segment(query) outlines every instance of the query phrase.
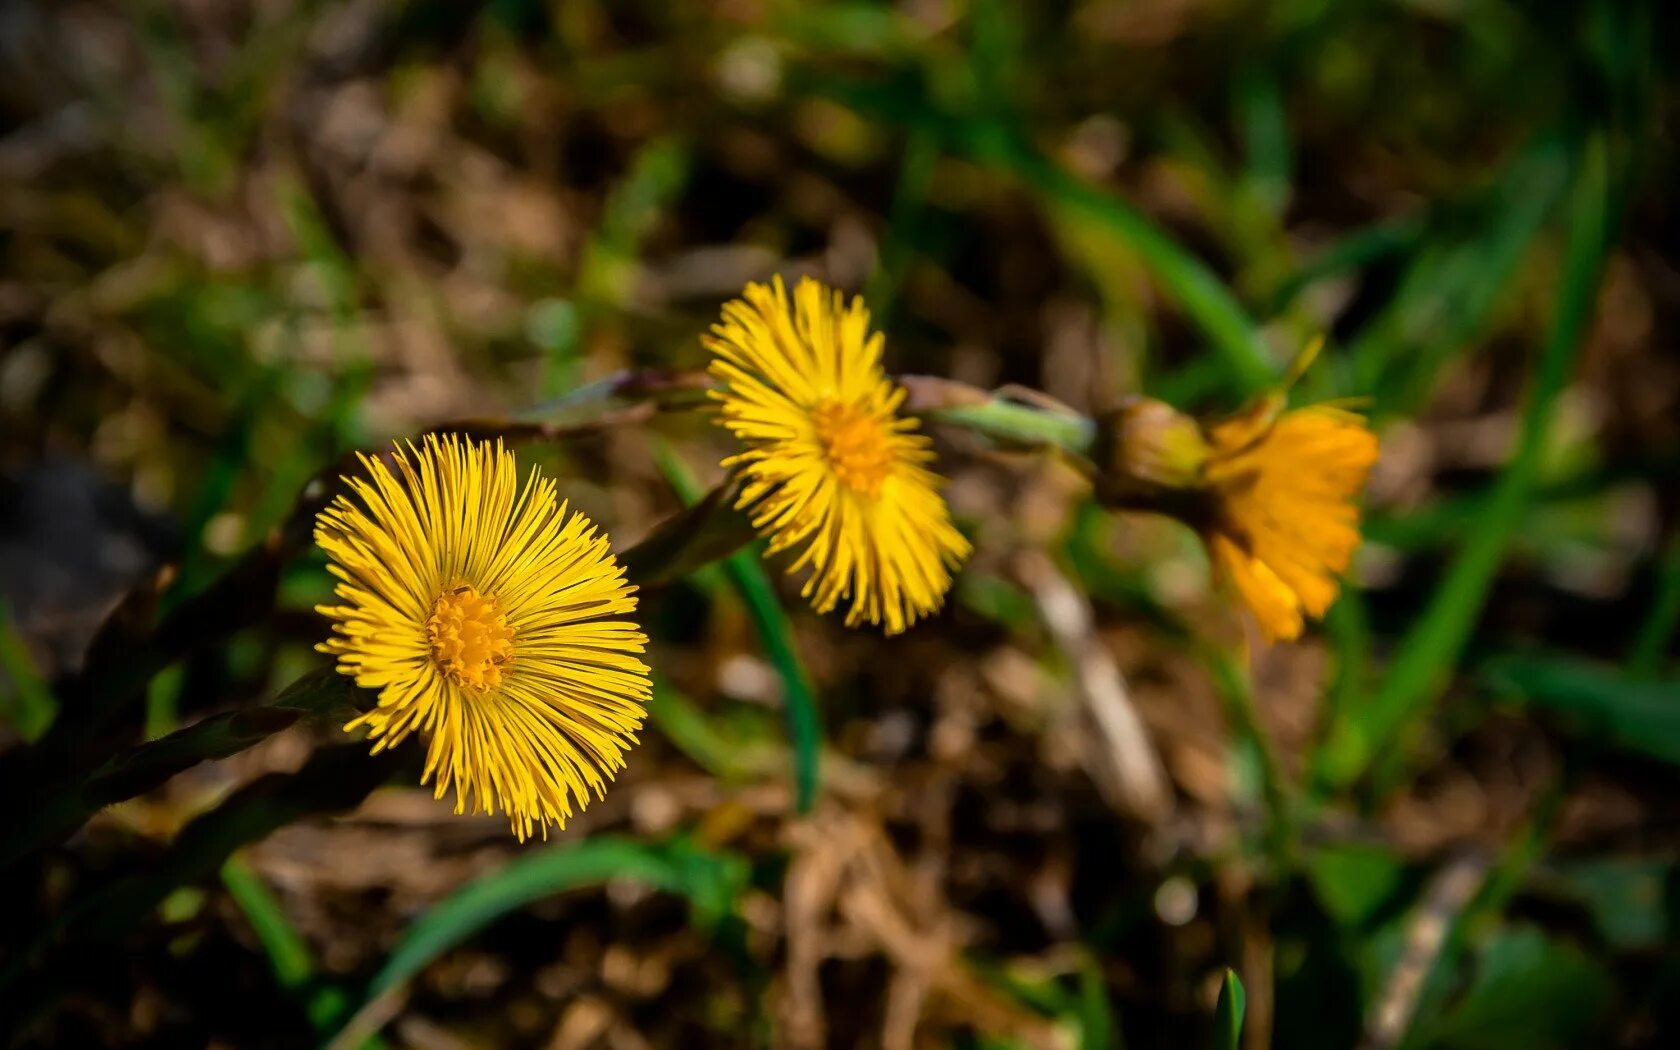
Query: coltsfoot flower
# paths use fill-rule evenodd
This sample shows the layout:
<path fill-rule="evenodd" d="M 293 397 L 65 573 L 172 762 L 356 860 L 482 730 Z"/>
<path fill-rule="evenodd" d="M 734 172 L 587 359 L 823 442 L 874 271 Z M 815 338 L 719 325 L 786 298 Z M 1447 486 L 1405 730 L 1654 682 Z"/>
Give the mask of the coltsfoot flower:
<path fill-rule="evenodd" d="M 556 484 L 533 469 L 521 486 L 513 454 L 501 445 L 430 435 L 419 444 L 399 445 L 390 459 L 361 457 L 367 477 L 346 478 L 351 494 L 339 496 L 316 520 L 316 541 L 329 557 L 340 604 L 317 607 L 333 623 L 332 636 L 317 648 L 337 658 L 337 670 L 378 693 L 377 707 L 346 725 L 347 731 L 366 726 L 376 754 L 418 731 L 430 739 L 422 784 L 434 779 L 437 798 L 454 788 L 457 812 L 504 812 L 520 840 L 564 822 L 604 790 L 636 739 L 650 692 L 648 668 L 637 658 L 647 639 L 627 617 L 636 610 L 634 591 L 591 521 L 556 498 Z"/>
<path fill-rule="evenodd" d="M 939 477 L 927 468 L 934 458 L 928 438 L 917 432 L 918 420 L 899 414 L 906 395 L 881 369 L 883 336 L 869 331 L 869 314 L 860 297 L 851 300 L 809 278 L 802 279 L 790 299 L 779 277 L 768 286 L 750 283 L 701 342 L 714 356 L 709 370 L 721 387 L 711 395 L 721 403 L 720 421 L 747 449 L 723 462 L 744 480 L 739 502 L 758 531 L 769 538 L 769 553 L 799 548 L 789 571 L 811 570 L 802 592 L 820 614 L 847 600 L 846 624 L 853 627 L 865 620 L 895 634 L 938 609 L 971 545 L 952 524 Z"/>
<path fill-rule="evenodd" d="M 1321 618 L 1339 593 L 1338 577 L 1346 570 L 1360 541 L 1357 498 L 1379 453 L 1378 440 L 1358 414 L 1335 406 L 1317 405 L 1277 414 L 1262 405 L 1207 429 L 1210 452 L 1203 474 L 1213 497 L 1213 516 L 1203 529 L 1211 557 L 1254 614 L 1263 633 L 1271 640 L 1292 640 L 1302 633 L 1305 617 Z"/>
<path fill-rule="evenodd" d="M 1135 398 L 1107 420 L 1099 445 L 1106 462 L 1098 484 L 1099 497 L 1111 505 L 1157 510 L 1178 516 L 1200 532 L 1218 573 L 1231 583 L 1269 641 L 1296 639 L 1307 617 L 1320 618 L 1331 605 L 1360 538 L 1357 498 L 1379 453 L 1379 442 L 1360 414 L 1328 403 L 1286 411 L 1280 390 L 1225 421 L 1202 425 L 1156 399 Z M 1291 373 L 1297 376 L 1311 360 L 1317 346 L 1308 349 Z"/>

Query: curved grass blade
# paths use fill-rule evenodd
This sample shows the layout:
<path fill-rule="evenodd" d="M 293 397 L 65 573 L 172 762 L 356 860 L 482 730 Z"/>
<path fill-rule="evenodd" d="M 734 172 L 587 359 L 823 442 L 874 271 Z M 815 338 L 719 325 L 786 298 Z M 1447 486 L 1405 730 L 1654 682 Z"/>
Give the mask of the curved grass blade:
<path fill-rule="evenodd" d="M 1134 252 L 1161 286 L 1208 339 L 1212 350 L 1220 355 L 1242 393 L 1253 393 L 1275 382 L 1277 368 L 1254 323 L 1210 268 L 1125 202 L 1056 165 L 1017 134 L 967 134 L 968 152 L 977 159 L 999 165 L 1051 202 L 1102 226 Z"/>
<path fill-rule="evenodd" d="M 246 917 L 271 964 L 277 982 L 284 988 L 296 989 L 309 980 L 314 970 L 312 957 L 306 944 L 260 877 L 236 853 L 223 864 L 221 875 L 223 884 Z"/>
<path fill-rule="evenodd" d="M 1234 970 L 1227 968 L 1216 1005 L 1216 1033 L 1214 1044 L 1215 1050 L 1240 1050 L 1244 1017 L 1246 1006 L 1246 993 L 1241 981 Z"/>
<path fill-rule="evenodd" d="M 747 878 L 743 861 L 703 850 L 683 840 L 653 847 L 618 837 L 600 837 L 527 855 L 461 888 L 417 918 L 371 981 L 351 1019 L 332 1040 L 332 1045 L 357 1046 L 382 1023 L 378 1003 L 398 990 L 430 962 L 499 919 L 535 901 L 572 889 L 621 879 L 688 898 L 703 926 L 714 926 L 733 911 L 735 897 Z"/>
<path fill-rule="evenodd" d="M 221 870 L 221 879 L 230 896 L 242 911 L 269 960 L 278 985 L 300 998 L 312 1025 L 321 1032 L 344 1014 L 349 998 L 341 987 L 314 983 L 315 971 L 314 960 L 306 943 L 260 876 L 236 853 L 224 863 Z"/>
<path fill-rule="evenodd" d="M 1668 541 L 1656 571 L 1655 596 L 1649 613 L 1635 636 L 1627 660 L 1630 675 L 1640 678 L 1653 678 L 1662 670 L 1665 654 L 1673 651 L 1674 636 L 1680 624 L 1680 533 Z"/>
<path fill-rule="evenodd" d="M 819 781 L 821 732 L 814 689 L 794 646 L 790 623 L 755 550 L 746 550 L 731 554 L 723 564 L 727 576 L 746 607 L 768 656 L 783 682 L 785 711 L 791 745 L 797 811 L 803 814 L 811 811 Z M 699 498 L 700 486 L 686 465 L 667 445 L 656 445 L 655 454 L 663 473 L 684 503 L 692 504 Z"/>
<path fill-rule="evenodd" d="M 0 677 L 0 718 L 7 720 L 25 741 L 33 742 L 46 732 L 57 713 L 57 703 L 38 671 L 15 627 L 8 603 L 0 595 Z"/>
<path fill-rule="evenodd" d="M 1649 680 L 1572 659 L 1507 657 L 1487 664 L 1483 678 L 1494 691 L 1511 696 L 1530 707 L 1549 711 L 1584 738 L 1674 765 L 1680 765 L 1680 678 Z"/>
<path fill-rule="evenodd" d="M 1336 727 L 1319 757 L 1318 780 L 1328 788 L 1344 788 L 1361 778 L 1375 760 L 1396 761 L 1404 748 L 1395 746 L 1427 713 L 1445 687 L 1468 642 L 1508 546 L 1533 495 L 1555 402 L 1565 386 L 1577 349 L 1593 311 L 1609 245 L 1612 208 L 1606 144 L 1600 137 L 1589 141 L 1574 194 L 1569 237 L 1556 314 L 1525 411 L 1518 447 L 1425 611 L 1401 643 L 1376 695 Z"/>

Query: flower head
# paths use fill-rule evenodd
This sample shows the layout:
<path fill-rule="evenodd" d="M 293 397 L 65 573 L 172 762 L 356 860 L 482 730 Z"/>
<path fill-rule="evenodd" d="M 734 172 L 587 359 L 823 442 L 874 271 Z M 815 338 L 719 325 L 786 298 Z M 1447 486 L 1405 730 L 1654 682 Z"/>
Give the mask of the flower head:
<path fill-rule="evenodd" d="M 1209 453 L 1202 472 L 1213 506 L 1203 531 L 1212 559 L 1254 613 L 1263 633 L 1272 641 L 1298 638 L 1306 616 L 1321 617 L 1338 594 L 1338 578 L 1347 568 L 1360 539 L 1357 498 L 1378 455 L 1379 442 L 1359 415 L 1338 407 L 1319 405 L 1281 413 L 1265 401 L 1243 414 L 1207 428 Z"/>
<path fill-rule="evenodd" d="M 940 491 L 941 480 L 926 467 L 933 459 L 929 439 L 916 432 L 917 420 L 898 414 L 906 395 L 881 369 L 882 335 L 868 331 L 869 315 L 860 297 L 850 302 L 810 278 L 802 279 L 790 299 L 779 277 L 770 285 L 750 284 L 701 341 L 714 355 L 709 371 L 722 385 L 713 395 L 721 404 L 720 420 L 747 448 L 724 462 L 744 479 L 738 506 L 749 507 L 753 526 L 769 538 L 769 552 L 802 548 L 789 571 L 812 570 L 802 592 L 820 614 L 849 598 L 848 627 L 866 619 L 893 634 L 937 610 L 970 546 L 953 525 Z"/>
<path fill-rule="evenodd" d="M 1345 571 L 1360 540 L 1357 498 L 1378 455 L 1379 442 L 1360 415 L 1341 407 L 1320 404 L 1286 412 L 1281 389 L 1225 421 L 1204 425 L 1155 399 L 1133 398 L 1103 421 L 1099 436 L 1098 496 L 1109 505 L 1161 511 L 1179 517 L 1200 531 L 1217 571 L 1232 584 L 1269 640 L 1292 640 L 1301 634 L 1306 616 L 1321 617 L 1338 594 L 1338 576 Z M 1317 352 L 1316 344 L 1303 353 L 1289 375 L 1298 376 Z"/>
<path fill-rule="evenodd" d="M 648 668 L 637 658 L 647 639 L 625 616 L 637 603 L 603 536 L 586 518 L 557 499 L 555 482 L 533 470 L 521 486 L 513 455 L 500 445 L 429 435 L 420 445 L 398 446 L 389 460 L 361 457 L 368 477 L 345 479 L 353 495 L 341 495 L 317 518 L 316 541 L 329 556 L 341 604 L 318 607 L 333 623 L 333 635 L 317 648 L 336 657 L 338 670 L 379 693 L 377 706 L 345 727 L 367 727 L 376 753 L 419 731 L 430 737 L 423 783 L 436 777 L 436 797 L 456 789 L 456 812 L 505 812 L 520 839 L 565 822 L 624 765 L 623 753 L 635 742 L 650 692 Z"/>

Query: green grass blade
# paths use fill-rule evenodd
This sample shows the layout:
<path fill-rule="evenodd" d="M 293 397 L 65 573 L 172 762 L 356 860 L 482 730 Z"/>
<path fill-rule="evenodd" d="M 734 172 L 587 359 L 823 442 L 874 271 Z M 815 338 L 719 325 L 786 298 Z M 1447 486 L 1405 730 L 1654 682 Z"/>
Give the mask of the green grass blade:
<path fill-rule="evenodd" d="M 1100 962 L 1090 955 L 1083 955 L 1080 961 L 1078 1011 L 1080 1041 L 1078 1050 L 1122 1050 L 1122 1036 L 1110 1001 Z"/>
<path fill-rule="evenodd" d="M 797 810 L 804 814 L 811 810 L 818 787 L 821 735 L 815 692 L 795 648 L 788 618 L 755 551 L 736 554 L 725 562 L 725 571 L 746 605 L 770 660 L 782 680 L 792 755 Z"/>
<path fill-rule="evenodd" d="M 1484 327 L 1529 248 L 1567 189 L 1571 163 L 1568 145 L 1559 135 L 1543 135 L 1515 159 L 1490 190 L 1476 199 L 1482 204 L 1473 229 L 1455 237 L 1447 229 L 1420 244 L 1395 296 L 1380 316 L 1367 326 L 1345 353 L 1352 375 L 1349 390 L 1361 395 L 1380 394 L 1377 407 L 1382 412 L 1414 410 L 1427 397 L 1440 375 Z"/>
<path fill-rule="evenodd" d="M 1373 224 L 1349 233 L 1318 252 L 1287 278 L 1271 293 L 1268 314 L 1281 314 L 1307 289 L 1326 279 L 1373 266 L 1394 256 L 1413 250 L 1424 232 L 1425 224 L 1419 216 L 1409 215 Z"/>
<path fill-rule="evenodd" d="M 1533 494 L 1554 405 L 1568 378 L 1576 350 L 1593 309 L 1609 243 L 1609 175 L 1604 141 L 1594 138 L 1589 145 L 1571 208 L 1570 232 L 1556 314 L 1525 411 L 1517 449 L 1422 616 L 1401 643 L 1374 698 L 1339 725 L 1320 754 L 1319 780 L 1330 788 L 1345 787 L 1361 777 L 1378 755 L 1397 755 L 1402 738 L 1424 717 L 1446 686 L 1471 637 L 1488 592 Z"/>
<path fill-rule="evenodd" d="M 766 760 L 781 763 L 780 747 L 760 746 L 761 740 L 741 740 L 735 735 L 719 731 L 695 703 L 672 687 L 670 683 L 655 675 L 653 692 L 647 706 L 649 722 L 661 732 L 683 753 L 708 773 L 727 781 L 742 781 L 764 772 Z"/>
<path fill-rule="evenodd" d="M 221 874 L 223 885 L 246 918 L 269 960 L 278 985 L 301 998 L 304 1010 L 316 1031 L 325 1034 L 344 1016 L 350 1000 L 344 989 L 336 985 L 315 983 L 315 964 L 308 946 L 268 887 L 240 856 L 236 853 L 223 864 Z M 366 1050 L 385 1046 L 383 1040 L 373 1037 L 359 1044 Z"/>
<path fill-rule="evenodd" d="M 744 603 L 767 655 L 783 683 L 785 713 L 791 746 L 797 811 L 809 812 L 815 800 L 820 771 L 821 728 L 815 692 L 794 645 L 791 625 L 755 548 L 734 553 L 723 562 L 725 574 Z M 666 477 L 684 503 L 692 503 L 700 497 L 700 487 L 684 462 L 667 446 L 657 445 L 655 454 Z"/>
<path fill-rule="evenodd" d="M 1680 679 L 1640 680 L 1577 660 L 1511 657 L 1488 663 L 1482 677 L 1494 692 L 1512 697 L 1529 706 L 1550 711 L 1589 739 L 1680 766 Z"/>
<path fill-rule="evenodd" d="M 864 298 L 869 305 L 877 326 L 884 331 L 890 328 L 893 307 L 908 275 L 915 251 L 915 245 L 940 152 L 938 138 L 928 128 L 912 127 L 909 131 L 877 264 L 865 290 Z"/>
<path fill-rule="evenodd" d="M 529 854 L 461 888 L 416 919 L 369 984 L 363 999 L 334 1042 L 344 1039 L 347 1032 L 362 1036 L 360 1019 L 378 999 L 398 989 L 435 959 L 499 919 L 535 901 L 569 890 L 623 879 L 688 898 L 703 922 L 715 923 L 731 911 L 737 890 L 745 882 L 745 870 L 736 859 L 709 853 L 682 841 L 652 847 L 622 838 L 601 837 Z"/>
<path fill-rule="evenodd" d="M 1676 536 L 1668 544 L 1657 571 L 1656 594 L 1650 611 L 1630 647 L 1628 662 L 1629 674 L 1636 677 L 1652 677 L 1661 671 L 1665 653 L 1672 652 L 1677 628 L 1680 624 L 1680 536 Z"/>
<path fill-rule="evenodd" d="M 4 598 L 0 595 L 0 673 L 5 677 L 0 683 L 0 717 L 9 722 L 24 740 L 34 743 L 48 729 L 57 713 L 57 704 L 35 666 L 14 624 L 10 609 Z"/>
<path fill-rule="evenodd" d="M 314 973 L 313 959 L 306 944 L 260 877 L 236 853 L 223 864 L 221 874 L 223 884 L 246 918 L 269 960 L 277 981 L 283 988 L 296 989 L 306 983 Z"/>
<path fill-rule="evenodd" d="M 1241 1050 L 1242 1030 L 1246 1004 L 1246 994 L 1243 984 L 1234 970 L 1227 968 L 1216 1005 L 1216 1021 L 1215 1050 Z"/>
<path fill-rule="evenodd" d="M 1018 180 L 1048 203 L 1085 218 L 1110 233 L 1137 255 L 1166 293 L 1210 342 L 1211 348 L 1226 364 L 1240 393 L 1252 393 L 1268 386 L 1277 378 L 1277 367 L 1253 320 L 1211 269 L 1127 203 L 1056 164 L 1035 147 L 1025 135 L 994 117 L 966 118 L 940 111 L 924 98 L 906 99 L 900 92 L 844 80 L 814 78 L 801 85 L 874 119 L 939 131 L 952 149 Z"/>
<path fill-rule="evenodd" d="M 1241 393 L 1253 393 L 1275 382 L 1278 369 L 1254 322 L 1211 269 L 1125 202 L 1056 165 L 1018 137 L 993 133 L 966 136 L 974 157 L 1007 170 L 1046 199 L 1101 226 L 1135 252 L 1165 292 L 1209 340 L 1211 350 L 1222 359 Z"/>
<path fill-rule="evenodd" d="M 1288 115 L 1280 83 L 1275 72 L 1257 63 L 1249 66 L 1236 78 L 1234 104 L 1245 147 L 1246 165 L 1241 182 L 1246 192 L 1272 215 L 1280 215 L 1288 203 L 1293 165 Z"/>

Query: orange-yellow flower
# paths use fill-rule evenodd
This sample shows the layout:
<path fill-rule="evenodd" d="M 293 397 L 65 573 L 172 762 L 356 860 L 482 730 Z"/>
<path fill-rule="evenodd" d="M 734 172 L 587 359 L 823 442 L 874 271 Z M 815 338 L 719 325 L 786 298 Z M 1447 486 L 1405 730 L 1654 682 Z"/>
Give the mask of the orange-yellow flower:
<path fill-rule="evenodd" d="M 1338 595 L 1338 578 L 1347 568 L 1360 540 L 1357 498 L 1378 455 L 1380 443 L 1359 415 L 1331 405 L 1311 406 L 1278 414 L 1275 405 L 1264 402 L 1249 411 L 1205 429 L 1209 452 L 1202 474 L 1212 501 L 1212 514 L 1202 529 L 1213 561 L 1255 615 L 1262 632 L 1271 640 L 1292 640 L 1301 634 L 1305 617 L 1321 618 Z"/>
<path fill-rule="evenodd" d="M 438 799 L 454 787 L 457 811 L 503 811 L 520 839 L 564 822 L 604 790 L 636 739 L 650 692 L 649 669 L 637 658 L 647 639 L 626 617 L 637 602 L 602 533 L 557 497 L 555 482 L 532 470 L 521 487 L 513 454 L 497 444 L 430 435 L 420 445 L 398 446 L 390 461 L 361 457 L 367 477 L 345 479 L 353 495 L 341 495 L 317 518 L 316 542 L 328 554 L 340 604 L 317 607 L 333 624 L 331 637 L 317 648 L 336 657 L 338 670 L 379 693 L 377 706 L 345 727 L 367 727 L 376 753 L 418 731 L 430 738 L 422 783 L 435 778 Z"/>
<path fill-rule="evenodd" d="M 1109 505 L 1159 511 L 1175 515 L 1199 530 L 1218 574 L 1230 582 L 1269 640 L 1291 640 L 1301 635 L 1306 617 L 1321 617 L 1334 600 L 1360 538 L 1357 498 L 1379 453 L 1379 442 L 1360 415 L 1340 406 L 1318 405 L 1285 411 L 1282 391 L 1266 396 L 1231 419 L 1203 425 L 1156 399 L 1134 398 L 1105 420 L 1099 435 L 1098 497 Z M 1303 370 L 1316 353 L 1316 345 L 1307 350 L 1291 371 L 1291 379 Z"/>
<path fill-rule="evenodd" d="M 719 420 L 746 448 L 723 462 L 743 479 L 738 506 L 748 508 L 753 526 L 769 538 L 768 553 L 801 548 L 789 571 L 812 570 L 802 592 L 820 614 L 848 599 L 847 626 L 867 620 L 893 635 L 938 609 L 971 545 L 954 527 L 940 489 L 943 481 L 927 468 L 934 458 L 928 438 L 916 432 L 918 421 L 898 413 L 907 394 L 881 370 L 882 335 L 869 332 L 869 315 L 860 297 L 850 302 L 810 278 L 801 279 L 791 299 L 779 277 L 771 285 L 749 284 L 740 298 L 725 305 L 722 318 L 701 341 L 714 355 L 709 371 L 721 386 L 712 395 L 721 405 Z"/>

